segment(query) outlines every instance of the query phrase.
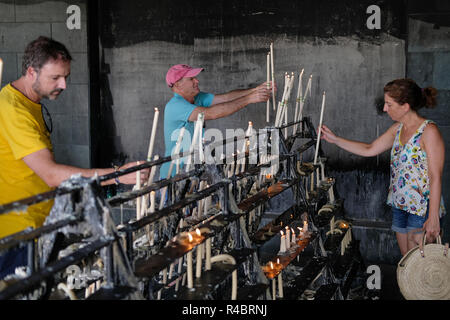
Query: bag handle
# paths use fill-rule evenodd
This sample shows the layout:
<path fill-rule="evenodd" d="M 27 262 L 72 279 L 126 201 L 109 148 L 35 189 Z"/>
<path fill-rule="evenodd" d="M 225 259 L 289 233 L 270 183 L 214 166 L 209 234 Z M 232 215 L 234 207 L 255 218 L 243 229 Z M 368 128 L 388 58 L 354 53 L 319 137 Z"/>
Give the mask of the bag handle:
<path fill-rule="evenodd" d="M 418 248 L 416 247 L 412 249 L 407 252 L 401 259 L 398 264 L 399 267 L 404 267 L 405 265 L 404 263 L 407 258 Z"/>
<path fill-rule="evenodd" d="M 419 244 L 419 249 L 422 257 L 425 257 L 424 252 L 424 248 L 426 240 L 426 232 L 424 229 L 423 234 L 423 236 L 422 240 Z M 440 235 L 439 234 L 436 238 L 437 244 L 442 244 Z M 444 254 L 446 257 L 447 252 L 446 248 L 445 250 L 444 248 Z M 448 244 L 447 247 L 448 249 Z"/>

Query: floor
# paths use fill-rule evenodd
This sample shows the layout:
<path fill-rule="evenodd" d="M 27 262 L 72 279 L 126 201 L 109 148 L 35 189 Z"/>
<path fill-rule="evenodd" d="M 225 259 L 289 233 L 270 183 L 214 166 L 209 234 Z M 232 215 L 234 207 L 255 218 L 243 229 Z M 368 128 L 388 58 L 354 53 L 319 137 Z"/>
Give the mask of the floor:
<path fill-rule="evenodd" d="M 397 283 L 397 274 L 396 276 L 397 265 L 380 264 L 381 277 L 381 281 L 380 300 L 404 300 Z"/>

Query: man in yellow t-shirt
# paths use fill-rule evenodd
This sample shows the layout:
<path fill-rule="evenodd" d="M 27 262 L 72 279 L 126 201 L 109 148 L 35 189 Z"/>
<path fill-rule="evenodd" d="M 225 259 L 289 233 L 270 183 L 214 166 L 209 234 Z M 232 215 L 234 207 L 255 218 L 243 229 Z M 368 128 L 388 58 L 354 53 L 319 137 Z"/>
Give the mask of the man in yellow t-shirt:
<path fill-rule="evenodd" d="M 22 76 L 4 87 L 0 92 L 0 204 L 5 204 L 51 190 L 72 175 L 79 173 L 86 177 L 108 174 L 114 172 L 115 168 L 99 169 L 86 169 L 55 163 L 50 138 L 51 123 L 46 123 L 42 114 L 43 106 L 39 103 L 44 98 L 52 100 L 56 99 L 66 87 L 66 80 L 70 73 L 71 56 L 63 44 L 45 37 L 40 37 L 27 45 L 23 58 L 22 67 Z M 28 207 L 26 212 L 13 212 L 4 214 L 0 213 L 0 238 L 19 232 L 29 227 L 36 228 L 42 226 L 52 206 L 53 201 L 46 201 Z M 26 247 L 20 247 L 4 252 L 0 251 L 0 280 L 8 274 L 14 272 L 15 267 L 26 265 Z M 120 183 L 133 184 L 137 181 L 134 172 L 120 177 Z M 144 169 L 140 173 L 144 180 L 148 175 L 148 169 Z M 123 165 L 124 169 L 136 165 L 136 161 Z M 113 179 L 104 184 L 114 183 Z"/>

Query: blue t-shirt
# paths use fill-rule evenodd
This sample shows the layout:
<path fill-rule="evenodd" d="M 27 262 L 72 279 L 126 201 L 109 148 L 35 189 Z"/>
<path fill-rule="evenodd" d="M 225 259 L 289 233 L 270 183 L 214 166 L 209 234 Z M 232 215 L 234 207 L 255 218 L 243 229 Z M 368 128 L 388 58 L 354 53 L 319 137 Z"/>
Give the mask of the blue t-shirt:
<path fill-rule="evenodd" d="M 172 99 L 166 104 L 164 112 L 164 129 L 165 151 L 165 156 L 169 156 L 172 153 L 179 135 L 180 130 L 184 125 L 185 131 L 181 146 L 181 152 L 189 151 L 189 149 L 194 131 L 194 122 L 188 121 L 190 115 L 195 108 L 199 106 L 202 107 L 210 107 L 215 96 L 213 94 L 201 92 L 194 98 L 194 104 L 192 104 L 185 99 L 179 94 L 175 93 Z M 160 173 L 160 178 L 167 178 L 168 171 L 170 166 L 170 161 L 165 163 L 161 166 Z M 176 174 L 175 166 L 172 172 L 172 177 Z"/>

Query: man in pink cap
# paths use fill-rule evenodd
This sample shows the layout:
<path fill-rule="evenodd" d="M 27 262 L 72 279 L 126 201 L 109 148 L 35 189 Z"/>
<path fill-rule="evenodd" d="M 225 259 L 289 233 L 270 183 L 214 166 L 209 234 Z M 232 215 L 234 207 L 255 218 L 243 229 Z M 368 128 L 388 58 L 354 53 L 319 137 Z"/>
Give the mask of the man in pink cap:
<path fill-rule="evenodd" d="M 186 141 L 186 136 L 190 138 L 193 136 L 194 124 L 199 113 L 204 113 L 204 119 L 209 120 L 218 119 L 228 116 L 253 103 L 265 102 L 270 98 L 271 92 L 271 86 L 267 87 L 267 83 L 263 83 L 255 88 L 234 90 L 227 93 L 214 95 L 210 93 L 201 92 L 198 86 L 199 82 L 196 77 L 204 68 L 193 68 L 184 64 L 179 64 L 171 67 L 166 74 L 166 82 L 169 87 L 174 92 L 174 96 L 166 105 L 164 112 L 164 124 L 165 156 L 170 156 L 175 146 L 178 134 L 172 134 L 185 126 L 186 131 L 184 141 Z M 161 178 L 167 178 L 170 162 L 167 162 L 162 165 L 160 172 Z M 184 147 L 181 152 L 188 151 Z M 172 172 L 172 176 L 176 173 Z"/>

